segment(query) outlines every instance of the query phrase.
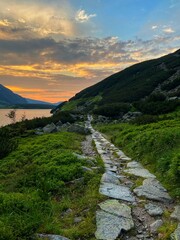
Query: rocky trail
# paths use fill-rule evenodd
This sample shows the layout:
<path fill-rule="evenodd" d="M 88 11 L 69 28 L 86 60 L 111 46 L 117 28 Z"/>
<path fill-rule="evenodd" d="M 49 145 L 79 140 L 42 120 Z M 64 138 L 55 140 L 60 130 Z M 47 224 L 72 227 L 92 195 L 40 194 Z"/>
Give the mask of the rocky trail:
<path fill-rule="evenodd" d="M 139 163 L 126 156 L 125 154 L 106 139 L 99 132 L 94 130 L 91 124 L 92 117 L 88 115 L 88 119 L 85 126 L 90 130 L 98 153 L 101 157 L 104 163 L 105 168 L 105 172 L 102 176 L 99 191 L 103 195 L 107 196 L 107 200 L 99 204 L 99 210 L 96 211 L 96 221 L 97 229 L 95 233 L 96 239 L 108 240 L 121 239 L 128 239 L 132 240 L 139 239 L 145 239 L 149 240 L 158 239 L 164 239 L 163 233 L 158 233 L 158 228 L 164 225 L 167 230 L 170 226 L 170 222 L 174 219 L 178 222 L 180 219 L 180 206 L 176 206 L 166 190 L 160 183 L 153 174 L 152 174 Z M 177 228 L 173 234 L 171 234 L 171 239 L 180 239 L 180 222 Z M 88 148 L 84 149 L 88 152 Z"/>

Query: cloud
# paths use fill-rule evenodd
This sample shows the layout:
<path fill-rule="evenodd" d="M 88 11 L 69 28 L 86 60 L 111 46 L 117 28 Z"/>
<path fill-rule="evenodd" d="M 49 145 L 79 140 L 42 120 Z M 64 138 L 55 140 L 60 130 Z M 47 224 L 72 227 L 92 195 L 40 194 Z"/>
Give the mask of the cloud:
<path fill-rule="evenodd" d="M 96 17 L 96 14 L 89 14 L 89 15 L 85 12 L 86 11 L 81 9 L 77 11 L 75 18 L 77 22 L 81 22 L 81 23 L 89 21 L 91 18 Z"/>
<path fill-rule="evenodd" d="M 89 22 L 90 19 L 96 16 L 95 14 L 88 14 L 83 10 L 76 11 L 72 5 L 66 0 L 61 0 L 61 4 L 54 0 L 52 0 L 51 4 L 47 1 L 37 1 L 33 0 L 29 1 L 9 0 L 4 1 L 0 1 L 0 39 L 18 39 L 41 38 L 50 37 L 57 41 L 65 37 L 88 36 L 91 34 L 95 34 L 94 32 L 95 26 Z"/>
<path fill-rule="evenodd" d="M 4 19 L 0 20 L 0 26 L 1 26 L 5 27 L 6 25 L 6 27 L 10 25 L 10 23 L 7 19 Z"/>
<path fill-rule="evenodd" d="M 175 32 L 175 30 L 174 30 L 170 27 L 166 28 L 165 29 L 164 27 L 163 32 L 170 34 Z"/>
<path fill-rule="evenodd" d="M 154 25 L 150 28 L 153 30 L 157 29 L 159 27 L 156 25 Z"/>

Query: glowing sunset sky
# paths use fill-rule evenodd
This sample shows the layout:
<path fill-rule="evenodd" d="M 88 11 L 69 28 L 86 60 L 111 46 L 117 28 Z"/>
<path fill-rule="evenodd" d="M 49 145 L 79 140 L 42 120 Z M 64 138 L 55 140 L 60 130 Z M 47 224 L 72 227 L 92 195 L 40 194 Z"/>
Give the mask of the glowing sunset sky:
<path fill-rule="evenodd" d="M 24 97 L 54 102 L 62 101 L 68 99 L 81 90 L 128 66 L 144 60 L 158 57 L 174 51 L 180 47 L 180 0 L 0 0 L 0 83 Z"/>

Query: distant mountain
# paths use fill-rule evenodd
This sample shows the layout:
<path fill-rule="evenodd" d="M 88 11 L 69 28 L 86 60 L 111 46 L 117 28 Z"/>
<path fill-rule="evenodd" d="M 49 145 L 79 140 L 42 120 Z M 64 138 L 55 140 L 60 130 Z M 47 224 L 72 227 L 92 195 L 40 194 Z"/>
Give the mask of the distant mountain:
<path fill-rule="evenodd" d="M 11 107 L 11 106 L 15 108 L 33 108 L 31 109 L 38 108 L 47 108 L 51 109 L 55 107 L 57 105 L 47 102 L 25 98 L 24 98 L 19 95 L 14 93 L 14 92 L 0 84 L 0 107 Z"/>
<path fill-rule="evenodd" d="M 78 93 L 65 104 L 63 105 L 62 109 L 64 110 L 89 111 L 97 112 L 106 114 L 107 111 L 111 112 L 115 109 L 120 112 L 129 105 L 129 109 L 134 109 L 142 112 L 142 105 L 149 104 L 151 108 L 156 108 L 156 105 L 163 105 L 161 102 L 166 101 L 165 105 L 170 105 L 169 100 L 177 100 L 180 96 L 180 50 L 160 58 L 139 63 L 127 68 L 124 70 L 114 74 L 102 81 L 92 86 L 85 89 Z M 153 107 L 152 103 L 156 103 Z"/>
<path fill-rule="evenodd" d="M 3 105 L 11 105 L 22 104 L 26 104 L 28 103 L 26 99 L 17 94 L 16 94 L 9 89 L 0 84 L 0 104 Z"/>
<path fill-rule="evenodd" d="M 42 104 L 49 105 L 47 104 L 52 105 L 57 105 L 55 104 L 43 101 L 30 99 L 28 98 L 26 98 L 28 104 Z"/>

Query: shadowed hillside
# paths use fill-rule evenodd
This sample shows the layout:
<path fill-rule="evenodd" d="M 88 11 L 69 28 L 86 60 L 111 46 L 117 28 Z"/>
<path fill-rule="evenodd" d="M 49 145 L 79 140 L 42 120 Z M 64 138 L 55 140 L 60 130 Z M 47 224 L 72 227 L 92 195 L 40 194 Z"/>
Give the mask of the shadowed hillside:
<path fill-rule="evenodd" d="M 166 106 L 171 105 L 165 112 L 167 112 L 173 109 L 177 103 L 174 103 L 174 107 L 172 107 L 172 100 L 173 101 L 180 96 L 180 49 L 174 53 L 164 56 L 160 58 L 139 63 L 127 68 L 124 70 L 115 74 L 96 84 L 78 93 L 65 104 L 62 109 L 69 110 L 78 110 L 83 111 L 95 110 L 95 112 L 100 114 L 104 107 L 111 108 L 111 112 L 115 109 L 119 112 L 124 111 L 124 106 L 127 112 L 132 107 L 131 103 L 138 110 L 143 112 L 150 111 L 143 108 L 144 102 L 147 107 L 149 103 L 156 102 L 156 105 L 161 105 L 164 101 Z M 160 106 L 161 110 L 164 106 Z M 160 111 L 156 113 L 164 113 Z"/>

